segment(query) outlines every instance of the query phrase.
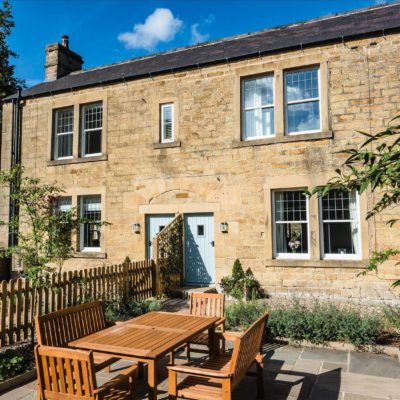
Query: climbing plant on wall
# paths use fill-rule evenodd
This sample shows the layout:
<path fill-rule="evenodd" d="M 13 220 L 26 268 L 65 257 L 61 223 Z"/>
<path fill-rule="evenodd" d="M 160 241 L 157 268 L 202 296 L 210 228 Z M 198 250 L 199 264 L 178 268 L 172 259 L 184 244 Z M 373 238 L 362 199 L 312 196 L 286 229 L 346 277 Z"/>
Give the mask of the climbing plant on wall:
<path fill-rule="evenodd" d="M 183 218 L 181 214 L 178 214 L 175 219 L 160 232 L 156 239 L 158 243 L 157 247 L 158 249 L 158 260 L 160 269 L 161 283 L 166 293 L 171 290 L 179 286 L 183 269 Z"/>

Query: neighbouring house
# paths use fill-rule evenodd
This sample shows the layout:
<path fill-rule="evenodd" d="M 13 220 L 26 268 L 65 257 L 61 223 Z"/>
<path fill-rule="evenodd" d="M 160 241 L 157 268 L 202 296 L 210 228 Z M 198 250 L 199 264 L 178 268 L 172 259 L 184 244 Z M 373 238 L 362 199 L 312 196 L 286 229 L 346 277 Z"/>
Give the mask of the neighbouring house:
<path fill-rule="evenodd" d="M 275 28 L 90 69 L 82 70 L 83 59 L 69 48 L 68 37 L 46 47 L 45 82 L 5 99 L 4 105 L 1 169 L 8 169 L 12 160 L 22 162 L 29 174 L 47 181 L 56 181 L 65 186 L 66 194 L 59 202 L 60 211 L 78 205 L 82 215 L 94 222 L 82 225 L 76 242 L 77 252 L 66 264 L 66 268 L 86 267 L 122 262 L 126 256 L 135 259 L 152 258 L 152 239 L 179 214 L 183 215 L 185 231 L 183 285 L 212 285 L 231 272 L 233 261 L 239 257 L 245 268 L 250 267 L 269 295 L 321 296 L 368 301 L 393 300 L 397 294 L 389 286 L 400 275 L 394 261 L 385 263 L 376 274 L 358 276 L 375 248 L 382 249 L 399 245 L 400 227 L 388 228 L 384 222 L 399 214 L 397 209 L 366 221 L 364 217 L 374 198 L 371 193 L 362 194 L 332 192 L 322 199 L 304 197 L 303 190 L 326 182 L 345 158 L 338 151 L 357 145 L 363 139 L 355 131 L 378 132 L 399 113 L 400 93 L 400 7 L 398 3 L 370 8 Z M 13 208 L 1 197 L 0 219 L 6 219 Z M 1 230 L 0 247 L 9 245 L 10 239 L 7 230 Z M 100 220 L 111 222 L 110 226 L 95 224 Z"/>

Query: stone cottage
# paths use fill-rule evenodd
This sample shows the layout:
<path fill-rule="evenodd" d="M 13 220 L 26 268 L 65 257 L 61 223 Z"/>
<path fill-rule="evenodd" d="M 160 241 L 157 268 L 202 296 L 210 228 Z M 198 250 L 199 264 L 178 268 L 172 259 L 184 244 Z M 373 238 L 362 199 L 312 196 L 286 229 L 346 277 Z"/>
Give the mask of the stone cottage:
<path fill-rule="evenodd" d="M 375 200 L 371 193 L 364 194 L 331 192 L 323 199 L 305 197 L 303 190 L 326 182 L 345 158 L 339 151 L 356 145 L 363 139 L 355 131 L 378 132 L 399 113 L 400 88 L 398 55 L 400 51 L 400 4 L 388 4 L 174 50 L 82 71 L 83 58 L 70 49 L 68 37 L 46 47 L 45 81 L 3 101 L 3 136 L 1 142 L 1 169 L 8 169 L 12 163 L 22 163 L 30 175 L 49 182 L 56 181 L 65 187 L 65 195 L 58 201 L 60 211 L 79 205 L 80 214 L 94 222 L 82 225 L 75 244 L 76 252 L 65 267 L 74 269 L 122 262 L 126 256 L 135 259 L 152 258 L 152 239 L 179 214 L 184 216 L 185 240 L 184 285 L 212 285 L 231 272 L 233 261 L 239 257 L 245 268 L 250 267 L 269 295 L 327 296 L 344 299 L 376 301 L 394 299 L 396 294 L 389 286 L 400 275 L 392 260 L 381 266 L 376 274 L 357 275 L 364 269 L 373 250 L 399 246 L 400 227 L 388 228 L 385 223 L 400 211 L 392 210 L 367 221 L 364 216 Z M 13 211 L 4 192 L 1 196 L 0 219 L 7 219 Z M 0 231 L 0 247 L 8 247 L 13 240 L 4 229 Z M 111 225 L 102 227 L 96 221 L 107 220 Z"/>

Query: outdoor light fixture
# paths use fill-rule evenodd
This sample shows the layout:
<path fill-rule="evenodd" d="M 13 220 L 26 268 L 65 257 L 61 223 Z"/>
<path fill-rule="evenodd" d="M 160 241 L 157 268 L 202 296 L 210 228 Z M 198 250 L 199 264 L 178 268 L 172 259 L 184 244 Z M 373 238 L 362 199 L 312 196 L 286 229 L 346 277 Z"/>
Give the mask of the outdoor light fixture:
<path fill-rule="evenodd" d="M 221 222 L 220 225 L 220 232 L 223 233 L 227 233 L 228 231 L 228 223 L 226 222 Z"/>
<path fill-rule="evenodd" d="M 139 223 L 135 223 L 132 225 L 133 231 L 136 234 L 140 234 L 140 225 Z"/>

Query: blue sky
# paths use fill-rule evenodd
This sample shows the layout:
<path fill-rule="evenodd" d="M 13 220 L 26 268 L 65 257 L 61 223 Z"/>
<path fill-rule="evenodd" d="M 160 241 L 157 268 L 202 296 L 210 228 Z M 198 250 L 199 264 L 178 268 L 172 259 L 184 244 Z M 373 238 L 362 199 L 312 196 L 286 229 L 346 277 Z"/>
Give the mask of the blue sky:
<path fill-rule="evenodd" d="M 44 51 L 47 44 L 59 41 L 62 34 L 68 34 L 70 38 L 70 48 L 80 54 L 84 59 L 84 68 L 98 66 L 204 41 L 212 40 L 345 11 L 383 3 L 383 0 L 173 0 L 169 1 L 137 0 L 11 0 L 16 27 L 8 41 L 12 49 L 19 54 L 19 58 L 13 61 L 16 66 L 16 75 L 26 80 L 28 86 L 38 83 L 44 79 Z"/>

